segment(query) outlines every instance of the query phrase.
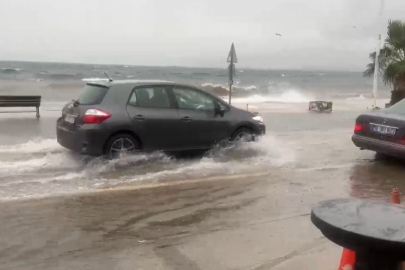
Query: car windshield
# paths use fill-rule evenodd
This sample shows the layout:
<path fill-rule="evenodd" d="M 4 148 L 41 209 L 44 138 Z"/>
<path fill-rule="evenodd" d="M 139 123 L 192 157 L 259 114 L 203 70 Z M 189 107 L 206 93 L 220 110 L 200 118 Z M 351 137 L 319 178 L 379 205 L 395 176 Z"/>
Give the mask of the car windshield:
<path fill-rule="evenodd" d="M 107 87 L 91 85 L 87 85 L 79 96 L 78 101 L 80 105 L 93 105 L 100 104 L 102 101 L 108 90 L 108 88 Z"/>
<path fill-rule="evenodd" d="M 392 106 L 384 110 L 386 112 L 396 114 L 405 114 L 405 99 L 404 99 Z"/>

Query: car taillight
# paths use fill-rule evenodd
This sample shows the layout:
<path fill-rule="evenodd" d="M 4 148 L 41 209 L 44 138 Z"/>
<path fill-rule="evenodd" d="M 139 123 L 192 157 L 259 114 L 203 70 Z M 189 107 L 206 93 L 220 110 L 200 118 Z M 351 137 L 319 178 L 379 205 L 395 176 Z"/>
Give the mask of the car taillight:
<path fill-rule="evenodd" d="M 354 131 L 362 131 L 363 129 L 363 125 L 361 124 L 355 124 L 354 129 Z"/>
<path fill-rule="evenodd" d="M 83 123 L 86 124 L 99 124 L 111 117 L 111 116 L 112 115 L 107 112 L 97 109 L 90 109 L 86 111 L 84 116 L 83 117 Z"/>

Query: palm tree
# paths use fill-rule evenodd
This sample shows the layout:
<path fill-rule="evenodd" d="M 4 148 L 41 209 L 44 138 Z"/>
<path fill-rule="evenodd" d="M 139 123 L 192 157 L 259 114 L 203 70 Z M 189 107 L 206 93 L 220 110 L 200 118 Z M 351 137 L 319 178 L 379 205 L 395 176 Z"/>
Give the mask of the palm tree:
<path fill-rule="evenodd" d="M 392 92 L 390 104 L 393 105 L 405 97 L 405 22 L 397 20 L 393 21 L 390 20 L 388 26 L 387 36 L 383 47 L 380 52 L 379 59 L 379 74 L 381 74 L 386 85 L 393 85 L 394 88 Z M 376 52 L 370 54 L 370 58 L 373 62 L 367 65 L 367 69 L 363 73 L 364 76 L 374 76 L 375 66 L 375 58 Z"/>

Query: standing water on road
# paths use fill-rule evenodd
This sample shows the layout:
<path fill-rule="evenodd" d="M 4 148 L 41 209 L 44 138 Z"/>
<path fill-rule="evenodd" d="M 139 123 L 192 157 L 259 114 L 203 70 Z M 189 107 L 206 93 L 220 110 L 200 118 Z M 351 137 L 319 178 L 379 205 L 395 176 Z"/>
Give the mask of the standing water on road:
<path fill-rule="evenodd" d="M 214 176 L 264 171 L 271 167 L 281 166 L 295 160 L 292 150 L 280 148 L 272 137 L 266 137 L 261 139 L 260 143 L 230 143 L 223 147 L 219 146 L 204 154 L 191 157 L 173 157 L 161 152 L 142 153 L 113 160 L 107 160 L 102 158 L 81 156 L 63 148 L 53 139 L 35 139 L 23 144 L 0 146 L 0 153 L 0 199 L 14 199 L 24 197 L 33 197 L 64 193 L 73 193 L 111 187 L 121 184 L 143 182 L 145 183 L 210 177 Z"/>

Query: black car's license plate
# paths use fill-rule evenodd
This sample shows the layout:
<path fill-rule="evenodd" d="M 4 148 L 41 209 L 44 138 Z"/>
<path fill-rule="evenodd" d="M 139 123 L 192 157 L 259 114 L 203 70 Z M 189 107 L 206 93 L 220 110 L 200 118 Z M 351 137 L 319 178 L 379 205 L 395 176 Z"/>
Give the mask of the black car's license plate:
<path fill-rule="evenodd" d="M 371 131 L 377 133 L 385 135 L 389 135 L 394 136 L 396 133 L 397 128 L 395 127 L 391 127 L 382 125 L 370 124 L 370 127 Z"/>

